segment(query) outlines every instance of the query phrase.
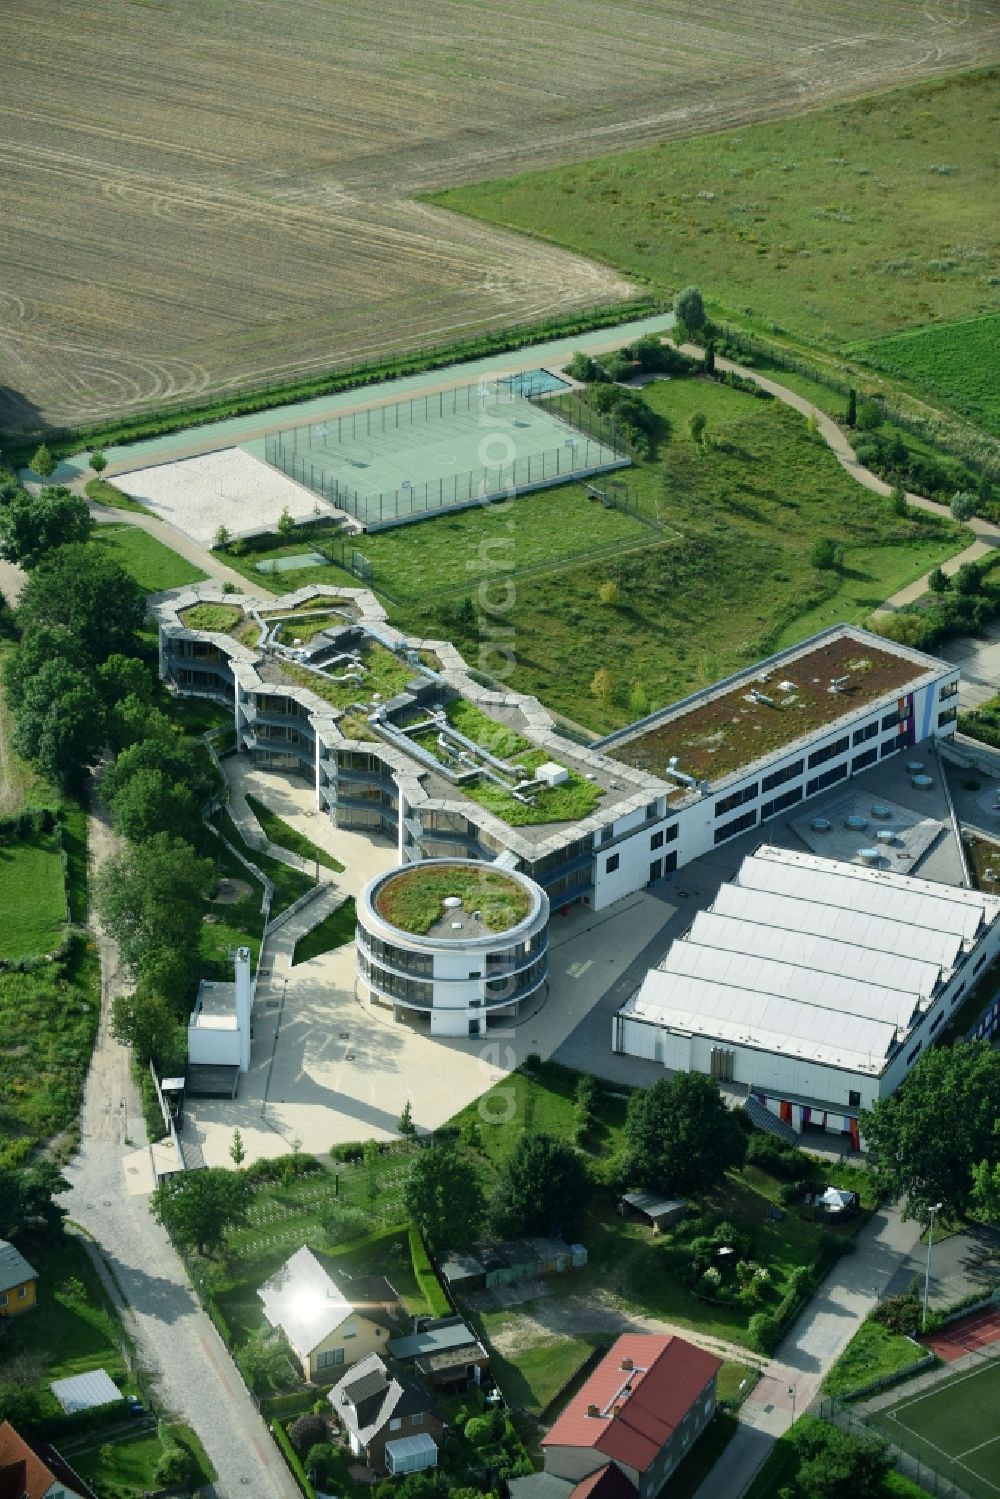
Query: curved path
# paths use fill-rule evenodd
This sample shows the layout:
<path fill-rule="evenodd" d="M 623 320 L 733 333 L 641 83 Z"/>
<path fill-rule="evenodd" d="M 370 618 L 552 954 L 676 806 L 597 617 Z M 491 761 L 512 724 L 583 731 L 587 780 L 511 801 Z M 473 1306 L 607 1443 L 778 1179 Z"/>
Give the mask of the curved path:
<path fill-rule="evenodd" d="M 802 396 L 753 369 L 716 355 L 716 367 L 752 380 L 784 404 L 806 417 L 815 419 L 820 433 L 841 465 L 855 481 L 877 494 L 887 496 L 893 487 L 859 463 L 844 430 L 828 415 Z M 978 560 L 1000 545 L 1000 526 L 973 516 L 966 524 L 976 534 L 976 541 L 941 565 L 945 575 L 954 575 L 963 564 Z M 923 596 L 928 590 L 928 574 L 891 595 L 874 613 L 890 613 Z M 905 498 L 913 507 L 944 518 L 950 518 L 949 507 L 908 491 Z M 704 359 L 704 350 L 696 345 L 684 344 L 681 351 L 695 358 Z"/>

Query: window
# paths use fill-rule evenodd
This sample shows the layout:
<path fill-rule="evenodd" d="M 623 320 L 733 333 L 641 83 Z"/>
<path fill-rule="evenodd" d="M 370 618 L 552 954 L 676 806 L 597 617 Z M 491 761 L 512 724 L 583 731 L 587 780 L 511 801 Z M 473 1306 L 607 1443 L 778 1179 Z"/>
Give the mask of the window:
<path fill-rule="evenodd" d="M 853 732 L 852 741 L 853 745 L 857 746 L 878 735 L 880 726 L 877 719 Z"/>
<path fill-rule="evenodd" d="M 959 1000 L 965 992 L 966 986 L 967 985 L 963 984 L 957 988 L 950 1001 L 951 1006 L 954 1006 Z"/>
<path fill-rule="evenodd" d="M 4 1293 L 0 1293 L 0 1307 L 5 1307 L 8 1303 L 8 1297 L 6 1292 L 2 1292 Z"/>
<path fill-rule="evenodd" d="M 859 1090 L 849 1090 L 848 1101 L 849 1107 L 861 1107 L 861 1095 Z"/>
<path fill-rule="evenodd" d="M 753 826 L 757 820 L 757 810 L 752 810 L 716 829 L 713 842 L 717 845 L 726 840 Z"/>
<path fill-rule="evenodd" d="M 912 1064 L 922 1049 L 923 1044 L 922 1040 L 914 1046 L 908 1054 L 906 1060 L 908 1065 Z"/>
<path fill-rule="evenodd" d="M 796 787 L 763 804 L 761 808 L 761 822 L 801 800 L 803 795 L 803 788 Z"/>
<path fill-rule="evenodd" d="M 609 874 L 619 869 L 620 857 L 617 853 L 608 857 L 605 864 L 605 872 Z"/>
<path fill-rule="evenodd" d="M 942 1009 L 931 1025 L 928 1034 L 933 1035 L 940 1025 L 944 1017 L 944 1012 Z"/>
<path fill-rule="evenodd" d="M 659 804 L 655 801 L 646 805 L 646 820 L 653 820 L 657 817 L 659 810 Z"/>
<path fill-rule="evenodd" d="M 651 884 L 658 880 L 662 877 L 662 867 L 663 863 L 662 858 L 651 862 L 649 869 L 649 883 Z"/>
<path fill-rule="evenodd" d="M 18 1287 L 17 1293 L 18 1299 L 26 1299 L 28 1293 L 26 1284 Z"/>
<path fill-rule="evenodd" d="M 715 807 L 715 817 L 723 815 L 756 798 L 759 790 L 758 783 L 754 782 L 731 793 L 716 802 Z"/>
<path fill-rule="evenodd" d="M 849 739 L 846 735 L 839 739 L 831 742 L 815 751 L 808 757 L 808 768 L 814 768 L 848 749 Z"/>
<path fill-rule="evenodd" d="M 672 851 L 664 857 L 663 864 L 664 874 L 668 874 L 674 872 L 677 868 L 678 856 L 676 851 Z"/>
<path fill-rule="evenodd" d="M 766 792 L 801 775 L 804 769 L 804 761 L 799 759 L 784 766 L 762 778 L 761 785 L 762 792 Z"/>
<path fill-rule="evenodd" d="M 876 761 L 878 757 L 878 750 L 876 746 L 853 758 L 851 764 L 851 773 L 855 773 Z"/>
<path fill-rule="evenodd" d="M 956 680 L 941 686 L 939 693 L 939 701 L 942 702 L 956 695 L 959 690 L 959 682 Z"/>
<path fill-rule="evenodd" d="M 887 731 L 896 727 L 901 723 L 905 715 L 898 709 L 884 716 L 881 721 L 881 726 L 883 731 Z"/>
<path fill-rule="evenodd" d="M 894 738 L 883 742 L 880 749 L 880 758 L 884 758 L 899 751 L 904 741 Z"/>
<path fill-rule="evenodd" d="M 978 973 L 982 968 L 987 960 L 984 952 L 977 960 L 973 967 L 973 972 Z"/>
<path fill-rule="evenodd" d="M 345 1351 L 342 1347 L 319 1352 L 316 1357 L 317 1370 L 340 1366 L 345 1363 Z"/>
<path fill-rule="evenodd" d="M 663 846 L 664 840 L 664 832 L 661 830 L 652 835 L 650 842 L 650 850 L 653 851 Z"/>
<path fill-rule="evenodd" d="M 341 1336 L 345 1339 L 353 1338 L 357 1336 L 357 1325 L 353 1321 L 344 1324 L 341 1329 Z"/>
<path fill-rule="evenodd" d="M 831 769 L 809 780 L 806 785 L 806 794 L 810 796 L 817 792 L 847 776 L 848 768 L 845 763 Z"/>
<path fill-rule="evenodd" d="M 402 1425 L 402 1418 L 391 1418 L 389 1424 L 391 1431 L 397 1431 L 401 1429 Z"/>
<path fill-rule="evenodd" d="M 956 721 L 958 713 L 956 706 L 939 713 L 937 723 L 939 728 L 944 727 Z"/>
<path fill-rule="evenodd" d="M 416 1427 L 423 1425 L 423 1412 L 412 1414 L 410 1418 L 410 1422 L 411 1426 Z"/>

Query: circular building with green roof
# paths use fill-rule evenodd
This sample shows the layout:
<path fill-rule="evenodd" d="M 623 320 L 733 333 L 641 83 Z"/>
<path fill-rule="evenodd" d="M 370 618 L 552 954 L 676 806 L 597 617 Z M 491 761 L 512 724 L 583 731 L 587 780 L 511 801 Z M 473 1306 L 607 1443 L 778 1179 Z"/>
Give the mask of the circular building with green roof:
<path fill-rule="evenodd" d="M 423 860 L 384 872 L 371 881 L 358 901 L 357 952 L 358 978 L 373 1002 L 393 1009 L 395 1019 L 427 1024 L 431 1034 L 466 1037 L 484 1036 L 490 1018 L 515 1019 L 523 1002 L 540 989 L 547 979 L 549 900 L 543 889 L 526 875 L 473 859 Z"/>

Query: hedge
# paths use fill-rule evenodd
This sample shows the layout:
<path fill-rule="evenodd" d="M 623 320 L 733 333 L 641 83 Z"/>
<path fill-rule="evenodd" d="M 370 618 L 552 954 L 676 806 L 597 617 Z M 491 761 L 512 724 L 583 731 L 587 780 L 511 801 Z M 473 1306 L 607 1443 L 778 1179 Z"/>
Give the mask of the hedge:
<path fill-rule="evenodd" d="M 89 1409 L 49 1416 L 31 1424 L 31 1434 L 45 1440 L 60 1438 L 97 1429 L 112 1421 L 129 1416 L 131 1408 L 130 1403 L 125 1397 Z"/>
<path fill-rule="evenodd" d="M 303 1465 L 291 1442 L 281 1421 L 275 1420 L 271 1425 L 271 1430 L 277 1444 L 306 1499 L 317 1499 L 316 1491 L 306 1473 Z"/>
<path fill-rule="evenodd" d="M 428 1255 L 418 1228 L 411 1224 L 409 1228 L 409 1242 L 413 1269 L 415 1277 L 432 1315 L 436 1317 L 446 1317 L 452 1314 L 453 1309 L 439 1281 Z"/>

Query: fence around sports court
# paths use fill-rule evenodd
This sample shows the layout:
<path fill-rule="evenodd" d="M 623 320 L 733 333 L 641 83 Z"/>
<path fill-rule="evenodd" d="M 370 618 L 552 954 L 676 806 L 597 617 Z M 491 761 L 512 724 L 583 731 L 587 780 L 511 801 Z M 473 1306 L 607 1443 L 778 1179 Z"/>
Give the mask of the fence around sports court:
<path fill-rule="evenodd" d="M 613 423 L 570 393 L 561 394 L 557 411 L 540 396 L 527 397 L 511 386 L 479 382 L 363 409 L 319 423 L 304 424 L 267 436 L 264 447 L 265 461 L 371 530 L 405 523 L 439 511 L 475 504 L 627 466 L 631 462 Z M 365 492 L 347 478 L 351 467 L 370 470 L 371 489 Z M 409 468 L 416 474 L 387 487 L 382 477 L 391 479 Z M 455 449 L 465 454 L 465 463 L 455 458 Z"/>
<path fill-rule="evenodd" d="M 964 1477 L 961 1486 L 935 1466 L 900 1444 L 888 1438 L 883 1427 L 868 1421 L 864 1413 L 846 1405 L 838 1399 L 824 1397 L 814 1409 L 820 1418 L 848 1434 L 857 1437 L 875 1436 L 884 1443 L 894 1466 L 898 1471 L 932 1495 L 945 1499 L 995 1499 L 996 1487 L 988 1481 L 979 1479 L 971 1473 Z"/>

